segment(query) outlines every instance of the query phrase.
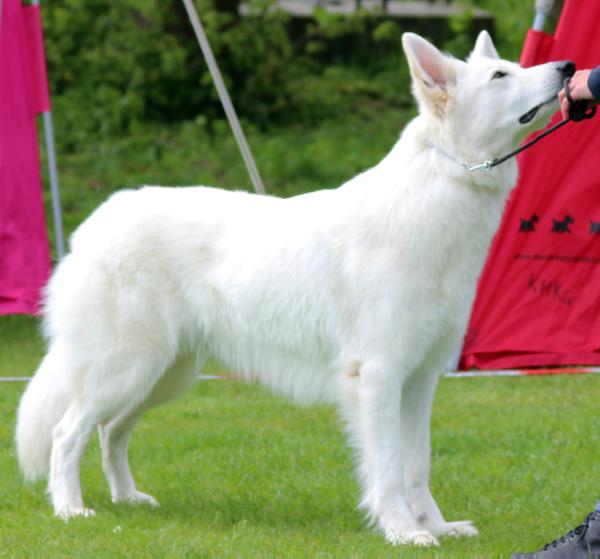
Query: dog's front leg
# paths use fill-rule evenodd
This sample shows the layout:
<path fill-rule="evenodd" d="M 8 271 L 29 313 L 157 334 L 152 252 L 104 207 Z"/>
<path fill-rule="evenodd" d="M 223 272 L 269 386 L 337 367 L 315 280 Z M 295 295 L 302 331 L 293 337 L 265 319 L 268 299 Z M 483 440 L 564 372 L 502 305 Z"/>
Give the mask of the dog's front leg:
<path fill-rule="evenodd" d="M 430 419 L 435 392 L 440 374 L 434 368 L 417 371 L 405 384 L 402 392 L 401 415 L 401 438 L 405 460 L 405 485 L 407 500 L 412 513 L 419 526 L 436 536 L 444 535 L 455 536 L 478 536 L 478 531 L 469 520 L 449 522 L 445 521 L 430 490 L 429 483 L 431 450 L 430 443 Z M 439 371 L 443 370 L 440 364 Z"/>
<path fill-rule="evenodd" d="M 363 363 L 355 379 L 358 384 L 357 388 L 359 420 L 356 426 L 360 431 L 358 441 L 361 448 L 362 470 L 365 475 L 365 494 L 363 502 L 369 513 L 383 531 L 387 540 L 394 544 L 431 545 L 437 544 L 435 537 L 429 532 L 419 528 L 407 504 L 404 487 L 404 459 L 402 455 L 400 419 L 401 393 L 403 386 L 403 378 L 394 367 L 380 362 Z"/>

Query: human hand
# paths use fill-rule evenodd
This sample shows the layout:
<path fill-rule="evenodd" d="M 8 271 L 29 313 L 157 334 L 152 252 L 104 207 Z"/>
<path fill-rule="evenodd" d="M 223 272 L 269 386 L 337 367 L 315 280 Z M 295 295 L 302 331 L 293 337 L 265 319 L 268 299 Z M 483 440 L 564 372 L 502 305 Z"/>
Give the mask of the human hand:
<path fill-rule="evenodd" d="M 569 92 L 574 102 L 580 101 L 584 101 L 590 105 L 594 105 L 598 104 L 588 86 L 588 80 L 591 70 L 588 69 L 577 71 L 569 81 Z M 564 120 L 569 119 L 570 105 L 563 88 L 558 95 L 558 99 L 562 116 Z"/>

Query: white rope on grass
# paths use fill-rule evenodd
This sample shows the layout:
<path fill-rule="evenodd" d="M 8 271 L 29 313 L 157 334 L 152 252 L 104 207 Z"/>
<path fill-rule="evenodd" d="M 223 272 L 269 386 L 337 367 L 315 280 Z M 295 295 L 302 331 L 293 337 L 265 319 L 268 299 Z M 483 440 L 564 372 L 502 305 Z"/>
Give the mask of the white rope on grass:
<path fill-rule="evenodd" d="M 27 376 L 14 376 L 4 377 L 0 376 L 0 382 L 25 382 L 29 381 L 33 377 Z M 199 374 L 198 377 L 199 380 L 216 380 L 227 379 L 230 377 L 225 377 L 218 375 Z"/>
<path fill-rule="evenodd" d="M 546 376 L 558 374 L 600 374 L 600 367 L 576 367 L 578 368 L 552 369 L 537 369 L 521 370 L 517 369 L 487 370 L 458 372 L 448 372 L 443 376 L 449 378 L 471 378 L 494 377 L 515 377 L 538 376 Z M 199 374 L 197 380 L 237 380 L 236 376 L 228 375 Z M 0 377 L 0 382 L 23 382 L 31 380 L 31 377 L 23 376 L 13 376 L 11 377 Z"/>
<path fill-rule="evenodd" d="M 561 375 L 572 374 L 600 374 L 600 367 L 567 367 L 563 368 L 519 369 L 480 370 L 475 371 L 453 372 L 447 372 L 444 376 L 451 378 L 494 377 L 496 376 L 505 377 L 530 376 L 547 376 L 561 374 Z"/>
<path fill-rule="evenodd" d="M 518 376 L 523 376 L 520 372 L 511 370 L 505 370 L 501 371 L 475 371 L 461 372 L 457 371 L 453 372 L 447 372 L 443 377 L 452 378 L 476 378 L 481 377 L 504 376 L 502 377 L 511 376 L 511 377 Z"/>

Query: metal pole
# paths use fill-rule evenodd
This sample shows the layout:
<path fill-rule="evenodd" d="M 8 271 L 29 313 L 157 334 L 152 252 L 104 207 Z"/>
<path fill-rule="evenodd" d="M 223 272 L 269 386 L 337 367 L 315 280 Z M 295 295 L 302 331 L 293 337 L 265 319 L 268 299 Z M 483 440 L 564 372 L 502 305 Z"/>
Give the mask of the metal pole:
<path fill-rule="evenodd" d="M 65 254 L 65 248 L 60 198 L 55 146 L 52 116 L 51 110 L 42 114 L 44 125 L 47 158 L 52 202 L 53 216 L 55 231 L 55 242 L 58 260 L 61 260 Z"/>
<path fill-rule="evenodd" d="M 552 11 L 554 0 L 536 0 L 535 5 L 535 16 L 533 25 L 532 29 L 536 31 L 543 31 L 544 24 L 546 19 Z"/>
<path fill-rule="evenodd" d="M 540 12 L 536 12 L 533 25 L 532 24 L 532 29 L 536 31 L 542 31 L 546 17 L 546 14 Z"/>
<path fill-rule="evenodd" d="M 255 190 L 257 193 L 264 194 L 265 190 L 264 185 L 259 173 L 232 103 L 223 80 L 204 30 L 192 0 L 182 0 L 187 12 L 201 49 L 216 87 L 221 102 L 243 158 Z"/>
<path fill-rule="evenodd" d="M 61 260 L 64 256 L 65 252 L 64 239 L 58 177 L 52 117 L 51 111 L 47 111 L 42 114 L 44 126 L 45 140 L 48 165 L 49 179 L 51 192 L 53 215 L 55 234 L 55 244 L 58 259 Z M 40 5 L 40 0 L 32 0 L 31 5 Z"/>

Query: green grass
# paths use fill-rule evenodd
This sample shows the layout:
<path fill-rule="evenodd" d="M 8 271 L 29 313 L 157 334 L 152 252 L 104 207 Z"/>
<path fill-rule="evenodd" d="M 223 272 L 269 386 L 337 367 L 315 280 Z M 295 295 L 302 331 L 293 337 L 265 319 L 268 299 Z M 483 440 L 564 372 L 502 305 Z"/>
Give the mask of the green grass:
<path fill-rule="evenodd" d="M 474 519 L 482 535 L 474 540 L 443 539 L 440 550 L 394 549 L 367 526 L 356 506 L 359 490 L 353 474 L 352 460 L 331 406 L 300 407 L 270 395 L 260 387 L 225 381 L 200 381 L 183 399 L 147 413 L 132 440 L 131 462 L 141 490 L 151 492 L 162 504 L 157 510 L 112 504 L 101 471 L 97 441 L 93 440 L 82 464 L 82 480 L 86 504 L 97 511 L 98 517 L 64 524 L 52 517 L 42 483 L 27 486 L 19 475 L 12 445 L 16 406 L 24 384 L 0 384 L 0 557 L 466 557 L 507 557 L 513 550 L 533 550 L 580 522 L 600 496 L 597 481 L 599 436 L 596 424 L 600 376 L 548 378 L 443 379 L 434 407 L 432 489 L 448 519 Z M 31 372 L 40 358 L 42 345 L 32 318 L 3 316 L 0 320 L 0 375 Z"/>

